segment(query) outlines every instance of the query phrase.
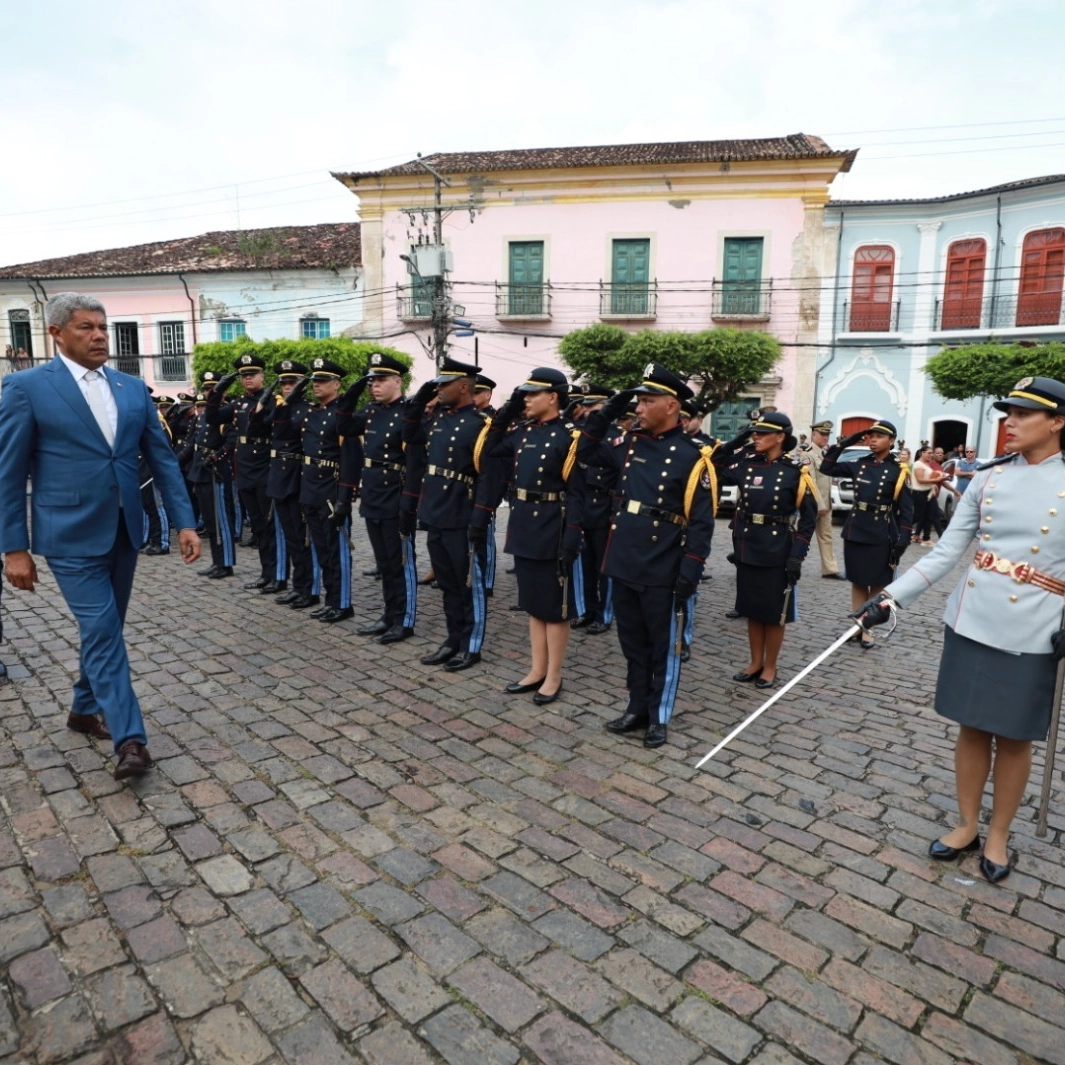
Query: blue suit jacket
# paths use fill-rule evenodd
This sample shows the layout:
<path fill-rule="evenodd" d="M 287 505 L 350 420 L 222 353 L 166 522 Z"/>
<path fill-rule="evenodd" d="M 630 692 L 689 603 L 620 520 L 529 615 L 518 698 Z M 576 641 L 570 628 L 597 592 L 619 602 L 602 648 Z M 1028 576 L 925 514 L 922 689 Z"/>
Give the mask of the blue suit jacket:
<path fill-rule="evenodd" d="M 181 472 L 143 381 L 105 367 L 117 408 L 117 431 L 113 449 L 109 446 L 72 374 L 57 356 L 51 363 L 5 376 L 0 395 L 0 553 L 28 549 L 46 557 L 80 557 L 106 554 L 113 546 L 121 506 L 130 541 L 136 548 L 144 543 L 144 513 L 141 505 L 138 459 L 143 453 L 176 528 L 193 528 L 195 522 Z M 32 546 L 28 535 L 25 497 L 27 476 L 32 478 Z"/>

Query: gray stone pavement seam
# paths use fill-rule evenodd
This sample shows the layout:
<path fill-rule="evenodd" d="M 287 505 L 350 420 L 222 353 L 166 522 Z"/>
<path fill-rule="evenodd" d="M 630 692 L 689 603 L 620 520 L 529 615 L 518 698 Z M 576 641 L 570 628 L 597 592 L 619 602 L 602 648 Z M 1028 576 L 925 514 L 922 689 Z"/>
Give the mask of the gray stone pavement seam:
<path fill-rule="evenodd" d="M 932 868 L 922 852 L 953 811 L 949 730 L 928 710 L 936 656 L 917 636 L 938 630 L 939 588 L 909 613 L 886 651 L 844 650 L 830 668 L 781 703 L 703 772 L 693 761 L 759 700 L 727 677 L 744 654 L 743 624 L 719 620 L 732 595 L 729 567 L 715 557 L 700 599 L 695 657 L 683 676 L 670 746 L 656 753 L 601 731 L 619 699 L 617 638 L 575 635 L 558 714 L 498 694 L 523 667 L 524 623 L 506 611 L 513 585 L 501 573 L 482 667 L 453 677 L 418 665 L 416 654 L 440 641 L 439 602 L 424 590 L 418 637 L 386 655 L 342 626 L 319 626 L 225 583 L 193 580 L 166 558 L 142 561 L 128 625 L 132 667 L 145 707 L 157 772 L 130 788 L 111 781 L 107 751 L 63 729 L 75 637 L 48 575 L 37 598 L 6 597 L 18 663 L 0 697 L 0 803 L 6 818 L 0 834 L 0 1061 L 519 1061 L 566 1062 L 719 1061 L 1060 1061 L 1065 891 L 1055 812 L 1049 841 L 1034 839 L 1030 795 L 1016 830 L 1019 870 L 998 890 L 980 882 L 970 867 Z M 841 630 L 845 593 L 807 576 L 812 620 L 789 630 L 784 659 L 793 670 Z M 174 629 L 160 633 L 159 577 L 162 573 L 182 594 L 165 604 Z M 356 577 L 357 607 L 371 617 L 378 586 Z M 369 558 L 356 539 L 355 574 Z"/>

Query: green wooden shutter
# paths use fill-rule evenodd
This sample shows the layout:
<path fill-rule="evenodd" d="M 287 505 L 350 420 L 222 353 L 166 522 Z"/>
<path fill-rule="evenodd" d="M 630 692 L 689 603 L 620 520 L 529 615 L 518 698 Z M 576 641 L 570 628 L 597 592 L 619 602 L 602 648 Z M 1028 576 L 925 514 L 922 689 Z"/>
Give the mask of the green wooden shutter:
<path fill-rule="evenodd" d="M 648 302 L 650 271 L 650 239 L 625 239 L 613 241 L 611 308 L 611 314 L 647 314 Z"/>
<path fill-rule="evenodd" d="M 755 315 L 760 314 L 763 238 L 726 238 L 724 249 L 724 278 L 722 308 L 723 313 L 737 315 Z"/>
<path fill-rule="evenodd" d="M 539 315 L 543 313 L 544 245 L 543 241 L 525 241 L 509 243 L 509 276 L 508 313 L 512 315 Z"/>

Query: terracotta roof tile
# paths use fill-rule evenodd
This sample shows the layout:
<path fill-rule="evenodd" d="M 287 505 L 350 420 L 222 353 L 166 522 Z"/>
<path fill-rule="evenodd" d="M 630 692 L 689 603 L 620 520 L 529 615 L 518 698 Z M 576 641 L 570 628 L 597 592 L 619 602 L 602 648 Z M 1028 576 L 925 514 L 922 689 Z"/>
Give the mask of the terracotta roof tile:
<path fill-rule="evenodd" d="M 857 151 L 841 152 L 833 149 L 819 137 L 799 133 L 782 137 L 740 140 L 672 142 L 576 147 L 518 149 L 499 151 L 439 153 L 424 157 L 425 161 L 443 173 L 475 173 L 510 170 L 532 170 L 556 167 L 593 167 L 766 160 L 827 158 L 845 155 L 842 171 L 849 170 Z M 426 173 L 417 161 L 412 160 L 383 170 L 333 174 L 338 180 Z"/>
<path fill-rule="evenodd" d="M 0 268 L 0 279 L 27 278 L 47 279 L 257 270 L 349 267 L 361 265 L 361 230 L 358 222 L 215 232 L 179 239 L 86 253 Z"/>

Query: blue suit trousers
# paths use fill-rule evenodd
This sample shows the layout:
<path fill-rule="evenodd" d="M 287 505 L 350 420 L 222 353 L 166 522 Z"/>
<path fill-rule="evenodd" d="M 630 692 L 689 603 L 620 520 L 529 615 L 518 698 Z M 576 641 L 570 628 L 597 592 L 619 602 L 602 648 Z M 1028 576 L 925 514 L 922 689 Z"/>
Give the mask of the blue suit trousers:
<path fill-rule="evenodd" d="M 125 524 L 120 513 L 114 542 L 110 551 L 103 556 L 47 558 L 48 565 L 55 576 L 61 592 L 78 624 L 80 640 L 80 674 L 75 686 L 71 713 L 89 715 L 102 713 L 110 731 L 116 751 L 127 740 L 147 741 L 140 705 L 133 690 L 123 630 L 138 554 L 129 539 Z"/>

